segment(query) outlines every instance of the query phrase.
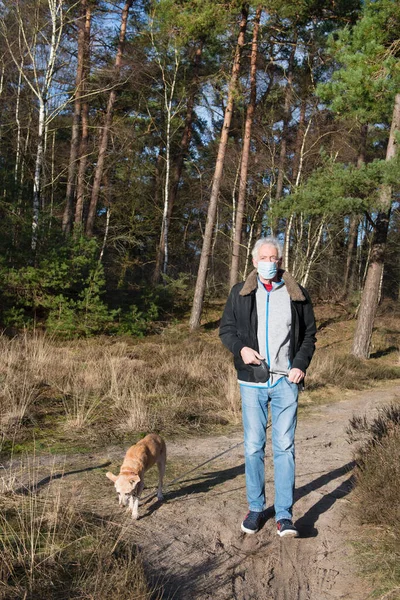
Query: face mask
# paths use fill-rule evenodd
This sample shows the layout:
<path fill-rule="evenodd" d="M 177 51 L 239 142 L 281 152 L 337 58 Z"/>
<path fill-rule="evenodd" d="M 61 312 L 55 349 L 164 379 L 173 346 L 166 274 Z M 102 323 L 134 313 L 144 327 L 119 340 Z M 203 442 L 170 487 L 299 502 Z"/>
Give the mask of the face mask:
<path fill-rule="evenodd" d="M 263 279 L 270 280 L 274 278 L 277 272 L 277 263 L 273 262 L 259 261 L 258 264 L 257 269 L 258 273 Z"/>

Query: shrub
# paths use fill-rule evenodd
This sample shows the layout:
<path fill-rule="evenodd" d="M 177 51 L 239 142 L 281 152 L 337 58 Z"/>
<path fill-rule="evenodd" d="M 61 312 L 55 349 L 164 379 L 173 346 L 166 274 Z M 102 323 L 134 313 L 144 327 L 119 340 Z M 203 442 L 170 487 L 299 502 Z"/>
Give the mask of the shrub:
<path fill-rule="evenodd" d="M 400 446 L 400 403 L 393 403 L 380 411 L 377 417 L 370 422 L 364 417 L 352 417 L 348 431 L 349 439 L 358 441 L 356 452 L 356 484 L 354 493 L 356 514 L 360 522 L 369 526 L 361 543 L 359 553 L 363 569 L 374 576 L 378 586 L 385 592 L 396 589 L 400 586 L 400 505 L 399 492 L 400 470 L 399 450 Z"/>
<path fill-rule="evenodd" d="M 59 248 L 50 250 L 36 266 L 27 266 L 17 269 L 4 269 L 2 275 L 6 306 L 2 316 L 5 325 L 18 327 L 39 324 L 45 326 L 47 330 L 68 337 L 75 337 L 81 335 L 90 335 L 111 329 L 118 311 L 109 311 L 102 298 L 105 288 L 105 279 L 102 265 L 98 261 L 97 241 L 78 238 Z"/>

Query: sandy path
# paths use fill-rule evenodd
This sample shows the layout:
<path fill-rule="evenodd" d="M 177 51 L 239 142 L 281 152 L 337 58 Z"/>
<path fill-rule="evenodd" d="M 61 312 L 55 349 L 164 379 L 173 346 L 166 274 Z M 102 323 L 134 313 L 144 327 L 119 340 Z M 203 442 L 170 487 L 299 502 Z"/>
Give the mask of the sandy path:
<path fill-rule="evenodd" d="M 140 508 L 141 519 L 134 523 L 126 512 L 117 508 L 115 495 L 110 483 L 105 477 L 105 461 L 110 460 L 116 465 L 120 464 L 125 449 L 113 448 L 88 456 L 79 455 L 52 458 L 52 472 L 62 467 L 64 477 L 51 481 L 50 486 L 62 486 L 64 497 L 80 498 L 77 502 L 118 523 L 140 548 L 153 584 L 157 586 L 165 599 L 186 600 L 367 600 L 371 593 L 366 584 L 355 576 L 353 547 L 349 542 L 357 538 L 358 528 L 349 510 L 352 501 L 351 488 L 352 449 L 347 440 L 345 431 L 352 414 L 367 414 L 370 418 L 379 406 L 390 402 L 400 391 L 400 381 L 386 386 L 346 395 L 342 401 L 318 407 L 300 416 L 296 437 L 297 471 L 294 519 L 302 536 L 298 539 L 282 539 L 277 536 L 271 506 L 264 527 L 255 535 L 245 535 L 240 530 L 240 524 L 246 512 L 243 449 L 242 445 L 193 472 L 166 490 L 165 502 L 160 504 L 153 498 L 147 499 Z M 243 434 L 240 429 L 233 435 L 193 438 L 178 442 L 168 442 L 168 458 L 167 481 L 240 442 Z M 39 489 L 48 485 L 49 461 L 44 457 L 39 462 L 36 481 L 40 482 Z M 269 456 L 266 462 L 268 505 L 272 504 L 272 464 Z M 155 470 L 147 479 L 148 485 L 157 480 Z M 270 455 L 270 439 L 266 448 Z"/>
<path fill-rule="evenodd" d="M 349 540 L 357 538 L 357 526 L 348 511 L 351 499 L 352 448 L 347 441 L 345 431 L 349 420 L 354 413 L 372 415 L 378 406 L 391 401 L 396 393 L 400 394 L 400 385 L 350 395 L 339 403 L 323 406 L 300 418 L 296 438 L 297 465 L 296 498 L 294 517 L 301 534 L 300 539 L 282 539 L 277 536 L 272 513 L 259 534 L 249 536 L 241 533 L 239 525 L 246 511 L 243 457 L 242 446 L 190 475 L 167 491 L 165 503 L 159 506 L 152 500 L 142 507 L 142 518 L 133 525 L 145 558 L 158 581 L 165 589 L 165 596 L 177 599 L 253 600 L 363 600 L 369 597 L 370 591 L 364 582 L 356 579 L 353 551 Z M 198 463 L 241 441 L 241 431 L 227 438 L 222 436 L 169 445 L 170 460 L 185 459 L 191 464 L 194 458 Z M 267 459 L 267 491 L 272 494 L 271 465 Z"/>

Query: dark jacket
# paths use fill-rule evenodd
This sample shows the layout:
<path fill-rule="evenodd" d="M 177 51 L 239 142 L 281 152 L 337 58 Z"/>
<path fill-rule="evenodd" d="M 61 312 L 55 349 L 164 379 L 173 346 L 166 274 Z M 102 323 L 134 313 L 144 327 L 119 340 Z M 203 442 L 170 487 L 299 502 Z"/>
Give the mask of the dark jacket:
<path fill-rule="evenodd" d="M 232 353 L 234 357 L 234 365 L 237 370 L 239 381 L 254 382 L 253 370 L 251 366 L 244 363 L 241 357 L 240 352 L 243 347 L 250 347 L 258 352 L 256 294 L 258 282 L 257 277 L 257 271 L 253 270 L 245 281 L 233 286 L 228 298 L 221 321 L 219 334 L 222 342 Z M 291 307 L 292 315 L 290 345 L 290 359 L 292 368 L 297 368 L 306 373 L 315 349 L 315 341 L 316 327 L 314 314 L 310 298 L 307 291 L 297 283 L 293 277 L 286 271 L 280 271 L 278 274 L 284 281 L 291 300 Z"/>

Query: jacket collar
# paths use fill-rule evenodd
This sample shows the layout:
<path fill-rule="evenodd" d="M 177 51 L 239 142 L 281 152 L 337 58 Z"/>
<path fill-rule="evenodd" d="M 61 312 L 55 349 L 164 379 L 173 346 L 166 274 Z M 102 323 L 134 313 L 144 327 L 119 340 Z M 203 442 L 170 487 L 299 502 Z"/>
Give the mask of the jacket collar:
<path fill-rule="evenodd" d="M 305 301 L 305 297 L 299 285 L 291 274 L 284 270 L 279 270 L 278 273 L 284 282 L 286 286 L 287 290 L 292 301 Z M 249 275 L 245 281 L 239 295 L 245 296 L 253 292 L 257 289 L 258 282 L 257 275 L 257 271 L 255 268 Z"/>

